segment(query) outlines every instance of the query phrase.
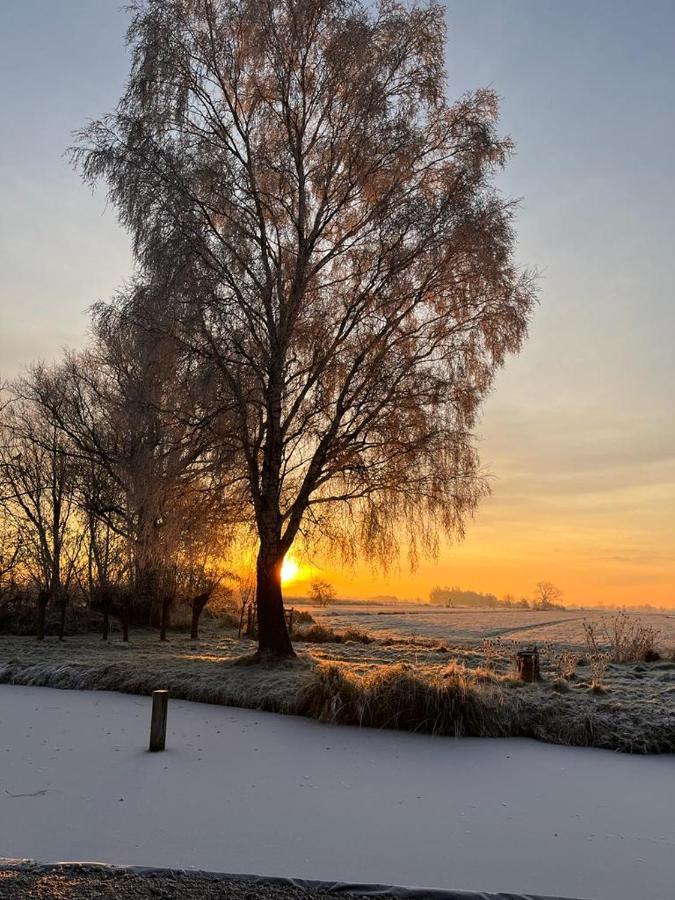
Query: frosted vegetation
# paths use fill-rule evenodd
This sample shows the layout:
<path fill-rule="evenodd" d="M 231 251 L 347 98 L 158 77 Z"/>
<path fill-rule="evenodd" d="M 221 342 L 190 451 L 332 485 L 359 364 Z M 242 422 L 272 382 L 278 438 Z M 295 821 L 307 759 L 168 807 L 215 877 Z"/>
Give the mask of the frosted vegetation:
<path fill-rule="evenodd" d="M 373 607 L 341 605 L 326 609 L 311 607 L 315 625 L 302 624 L 295 633 L 299 659 L 267 666 L 250 665 L 251 641 L 211 619 L 198 643 L 183 634 L 174 632 L 167 643 L 159 643 L 151 630 L 133 630 L 128 644 L 115 632 L 107 643 L 96 636 L 75 636 L 62 643 L 49 639 L 41 645 L 28 637 L 3 637 L 0 647 L 0 678 L 1 682 L 66 688 L 114 690 L 145 694 L 158 687 L 168 687 L 173 697 L 310 716 L 325 721 L 453 735 L 494 736 L 529 736 L 553 743 L 602 747 L 634 753 L 675 751 L 675 616 L 616 614 L 583 611 L 449 610 L 410 605 Z M 540 650 L 543 681 L 526 685 L 516 677 L 513 658 L 517 648 L 536 644 Z M 626 661 L 627 649 L 632 646 L 636 658 Z"/>

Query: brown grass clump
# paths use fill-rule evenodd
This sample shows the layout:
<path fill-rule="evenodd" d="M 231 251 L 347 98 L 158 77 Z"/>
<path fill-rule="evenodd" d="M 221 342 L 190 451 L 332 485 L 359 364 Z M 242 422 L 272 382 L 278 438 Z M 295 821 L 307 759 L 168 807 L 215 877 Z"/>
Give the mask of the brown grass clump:
<path fill-rule="evenodd" d="M 373 643 L 374 639 L 365 631 L 355 628 L 347 628 L 342 634 L 342 642 L 354 642 L 367 645 Z"/>
<path fill-rule="evenodd" d="M 494 687 L 481 685 L 457 669 L 450 669 L 439 675 L 420 675 L 404 664 L 380 667 L 364 675 L 358 675 L 342 666 L 331 664 L 319 667 L 308 677 L 298 694 L 298 710 L 300 714 L 336 723 L 449 735 L 500 736 L 508 733 L 502 698 Z"/>
<path fill-rule="evenodd" d="M 404 664 L 381 666 L 362 675 L 341 664 L 319 665 L 304 677 L 296 695 L 295 713 L 332 723 L 395 729 L 439 735 L 484 737 L 530 737 L 552 743 L 577 746 L 592 746 L 637 753 L 672 752 L 675 748 L 675 731 L 667 721 L 649 727 L 636 710 L 627 710 L 606 701 L 593 701 L 592 694 L 573 691 L 565 680 L 530 685 L 516 684 L 485 669 L 480 673 L 454 665 L 440 672 L 420 671 Z"/>
<path fill-rule="evenodd" d="M 349 642 L 355 642 L 363 644 L 368 644 L 372 643 L 374 639 L 365 632 L 356 628 L 350 628 L 343 632 L 337 632 L 325 626 L 316 624 L 307 629 L 297 631 L 295 635 L 296 640 L 311 643 L 334 643 L 339 644 Z"/>

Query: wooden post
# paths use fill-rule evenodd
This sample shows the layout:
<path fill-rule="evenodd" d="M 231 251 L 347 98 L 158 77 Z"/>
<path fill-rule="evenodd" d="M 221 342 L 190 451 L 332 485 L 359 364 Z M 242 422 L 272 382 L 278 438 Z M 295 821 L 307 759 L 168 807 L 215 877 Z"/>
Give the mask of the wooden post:
<path fill-rule="evenodd" d="M 541 680 L 538 649 L 535 647 L 531 649 L 518 651 L 517 656 L 517 661 L 518 673 L 521 680 L 530 683 Z"/>
<path fill-rule="evenodd" d="M 150 736 L 149 750 L 153 752 L 165 750 L 168 702 L 169 694 L 168 690 L 155 690 L 152 694 L 152 710 Z"/>

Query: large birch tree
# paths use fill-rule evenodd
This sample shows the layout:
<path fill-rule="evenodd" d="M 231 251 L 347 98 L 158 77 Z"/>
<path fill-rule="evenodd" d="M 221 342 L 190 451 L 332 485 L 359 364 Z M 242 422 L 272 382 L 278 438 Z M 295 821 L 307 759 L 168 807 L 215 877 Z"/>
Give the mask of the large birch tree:
<path fill-rule="evenodd" d="M 147 276 L 170 269 L 183 275 L 175 325 L 187 347 L 214 376 L 213 403 L 236 422 L 234 433 L 258 539 L 257 596 L 260 653 L 281 656 L 293 653 L 284 618 L 280 573 L 282 560 L 296 539 L 320 534 L 342 553 L 386 558 L 403 542 L 412 552 L 433 548 L 438 534 L 457 535 L 484 491 L 472 433 L 482 401 L 506 355 L 520 348 L 534 300 L 531 279 L 514 265 L 513 205 L 494 188 L 494 176 L 511 154 L 511 142 L 497 134 L 498 101 L 492 90 L 477 90 L 449 103 L 444 72 L 445 33 L 442 4 L 343 0 L 135 0 L 129 38 L 133 60 L 128 84 L 115 112 L 83 129 L 74 155 L 88 181 L 105 180 L 121 218 L 133 234 L 138 263 Z"/>

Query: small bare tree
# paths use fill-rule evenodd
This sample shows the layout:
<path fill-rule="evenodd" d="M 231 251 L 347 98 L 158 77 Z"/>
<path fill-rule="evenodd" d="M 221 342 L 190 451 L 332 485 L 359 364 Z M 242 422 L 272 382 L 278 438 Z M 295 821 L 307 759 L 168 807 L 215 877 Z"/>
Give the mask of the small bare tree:
<path fill-rule="evenodd" d="M 237 426 L 220 434 L 239 454 L 259 544 L 256 589 L 260 654 L 293 654 L 284 614 L 280 574 L 282 561 L 295 540 L 320 534 L 349 559 L 358 552 L 385 564 L 403 539 L 413 560 L 419 549 L 433 552 L 439 532 L 457 536 L 485 490 L 471 433 L 480 405 L 507 354 L 519 350 L 534 300 L 531 280 L 513 265 L 513 204 L 493 188 L 493 174 L 507 161 L 512 144 L 496 132 L 498 105 L 494 92 L 480 89 L 450 104 L 445 97 L 443 8 L 440 4 L 353 0 L 163 0 L 134 0 L 131 30 L 132 68 L 127 88 L 115 113 L 85 129 L 74 157 L 90 182 L 105 178 L 122 220 L 133 233 L 138 262 L 147 272 L 181 271 L 174 310 L 183 345 L 210 376 L 212 406 L 200 424 L 212 424 L 225 409 Z"/>
<path fill-rule="evenodd" d="M 333 586 L 327 580 L 319 579 L 314 579 L 310 585 L 310 599 L 315 603 L 323 607 L 325 607 L 336 599 L 336 592 Z"/>
<path fill-rule="evenodd" d="M 12 580 L 13 574 L 20 567 L 23 547 L 23 539 L 15 518 L 11 513 L 11 494 L 3 496 L 3 486 L 0 481 L 0 591 L 4 588 L 8 580 Z"/>
<path fill-rule="evenodd" d="M 541 581 L 537 583 L 534 593 L 533 606 L 534 609 L 542 609 L 563 608 L 561 603 L 563 596 L 563 592 L 552 583 L 547 581 Z"/>
<path fill-rule="evenodd" d="M 82 531 L 74 526 L 74 478 L 73 469 L 58 431 L 45 420 L 40 407 L 17 397 L 4 411 L 0 444 L 0 479 L 4 486 L 4 517 L 12 522 L 24 551 L 23 563 L 37 590 L 37 639 L 44 640 L 47 609 L 50 603 L 58 603 L 60 610 L 60 639 L 64 636 L 66 606 L 82 543 Z"/>

